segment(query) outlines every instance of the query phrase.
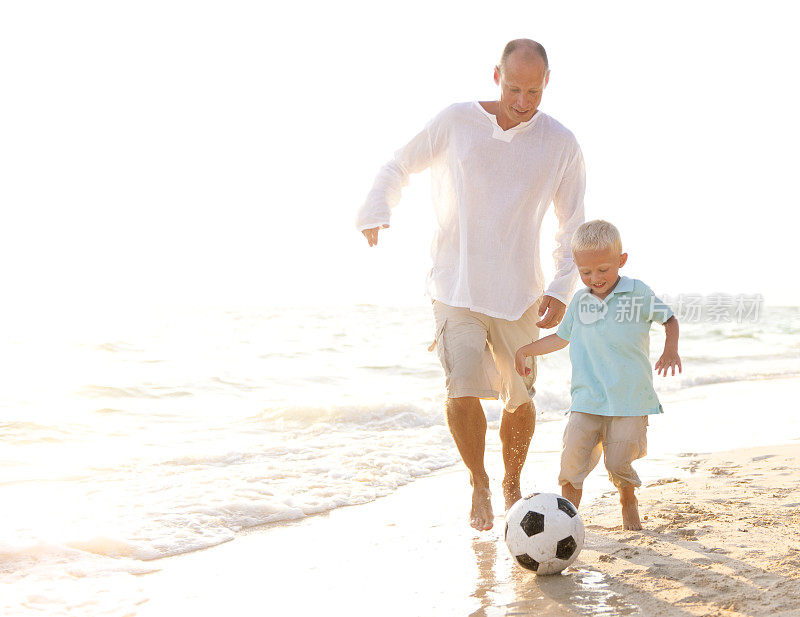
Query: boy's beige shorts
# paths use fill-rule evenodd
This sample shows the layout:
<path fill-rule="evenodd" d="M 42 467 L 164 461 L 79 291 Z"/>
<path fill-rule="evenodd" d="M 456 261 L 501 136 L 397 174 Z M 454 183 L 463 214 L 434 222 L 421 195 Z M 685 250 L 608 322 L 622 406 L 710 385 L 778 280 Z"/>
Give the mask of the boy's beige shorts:
<path fill-rule="evenodd" d="M 531 372 L 525 379 L 516 373 L 514 363 L 515 351 L 539 337 L 539 329 L 536 325 L 541 297 L 516 321 L 495 318 L 461 307 L 453 307 L 434 299 L 433 306 L 436 328 L 436 339 L 429 349 L 437 348 L 439 359 L 445 372 L 447 394 L 449 398 L 472 396 L 487 399 L 501 399 L 505 411 L 513 412 L 521 405 L 530 401 L 535 391 L 533 385 L 536 375 L 535 357 L 526 359 Z"/>
<path fill-rule="evenodd" d="M 627 485 L 641 486 L 640 478 L 632 466 L 633 461 L 646 455 L 648 416 L 606 416 L 572 411 L 564 433 L 559 485 L 570 483 L 577 489 L 582 489 L 583 481 L 599 462 L 600 456 L 604 454 L 604 461 L 610 480 L 618 489 Z"/>

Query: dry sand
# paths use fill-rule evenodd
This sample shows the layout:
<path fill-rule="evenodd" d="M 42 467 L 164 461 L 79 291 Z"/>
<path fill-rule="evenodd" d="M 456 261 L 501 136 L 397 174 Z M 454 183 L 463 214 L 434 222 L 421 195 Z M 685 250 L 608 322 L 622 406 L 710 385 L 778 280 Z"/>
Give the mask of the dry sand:
<path fill-rule="evenodd" d="M 139 577 L 147 601 L 129 613 L 145 617 L 177 614 L 206 615 L 322 615 L 426 617 L 640 615 L 645 617 L 736 616 L 800 616 L 800 446 L 796 417 L 770 415 L 769 422 L 781 427 L 787 444 L 704 454 L 666 455 L 665 439 L 678 449 L 712 441 L 711 428 L 686 432 L 687 417 L 694 426 L 725 426 L 733 443 L 758 443 L 769 437 L 730 420 L 751 417 L 752 409 L 770 408 L 774 400 L 790 407 L 800 380 L 786 380 L 714 385 L 683 394 L 653 432 L 655 451 L 637 464 L 650 484 L 638 491 L 644 531 L 621 531 L 616 494 L 601 492 L 612 488 L 601 468 L 592 475 L 582 512 L 587 528 L 586 544 L 575 564 L 560 576 L 538 577 L 516 566 L 502 539 L 503 524 L 499 486 L 503 469 L 496 427 L 487 434 L 487 467 L 495 488 L 496 525 L 492 531 L 478 534 L 467 525 L 469 488 L 465 467 L 458 465 L 417 480 L 376 501 L 296 521 L 248 530 L 232 542 L 206 550 L 148 563 L 162 570 Z M 539 426 L 523 477 L 523 491 L 553 491 L 559 453 L 554 447 L 564 423 L 552 422 Z"/>
<path fill-rule="evenodd" d="M 717 616 L 800 616 L 800 445 L 785 445 L 713 454 L 705 459 L 691 459 L 688 464 L 694 471 L 691 477 L 675 481 L 663 480 L 641 490 L 639 498 L 645 529 L 641 532 L 619 531 L 619 512 L 613 496 L 606 496 L 583 514 L 589 535 L 578 565 L 602 571 L 612 589 L 643 614 L 651 617 L 688 615 Z"/>
<path fill-rule="evenodd" d="M 640 507 L 646 528 L 640 532 L 620 531 L 617 497 L 609 494 L 581 512 L 587 525 L 586 546 L 574 566 L 558 577 L 537 577 L 514 564 L 501 538 L 502 517 L 491 532 L 479 534 L 466 526 L 466 476 L 462 469 L 452 468 L 401 488 L 393 494 L 369 504 L 335 510 L 325 515 L 255 531 L 224 546 L 162 561 L 163 571 L 141 577 L 150 601 L 139 608 L 138 615 L 195 614 L 345 615 L 460 616 L 530 615 L 565 616 L 579 615 L 708 616 L 800 616 L 800 443 L 684 458 L 688 478 L 662 481 L 640 490 Z"/>

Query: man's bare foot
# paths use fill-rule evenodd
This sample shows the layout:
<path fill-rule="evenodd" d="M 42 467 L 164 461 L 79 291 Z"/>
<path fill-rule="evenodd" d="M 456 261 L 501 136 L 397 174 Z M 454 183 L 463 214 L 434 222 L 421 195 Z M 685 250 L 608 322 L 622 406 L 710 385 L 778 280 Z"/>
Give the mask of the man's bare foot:
<path fill-rule="evenodd" d="M 642 526 L 639 515 L 638 506 L 638 501 L 635 496 L 633 485 L 620 489 L 620 501 L 622 508 L 623 530 L 642 530 Z"/>
<path fill-rule="evenodd" d="M 515 503 L 522 498 L 519 478 L 511 478 L 505 477 L 502 483 L 505 503 L 505 508 L 506 512 Z"/>
<path fill-rule="evenodd" d="M 491 502 L 491 493 L 489 487 L 477 486 L 473 487 L 472 506 L 470 514 L 470 523 L 472 527 L 480 531 L 485 531 L 493 528 L 493 521 L 494 517 Z"/>

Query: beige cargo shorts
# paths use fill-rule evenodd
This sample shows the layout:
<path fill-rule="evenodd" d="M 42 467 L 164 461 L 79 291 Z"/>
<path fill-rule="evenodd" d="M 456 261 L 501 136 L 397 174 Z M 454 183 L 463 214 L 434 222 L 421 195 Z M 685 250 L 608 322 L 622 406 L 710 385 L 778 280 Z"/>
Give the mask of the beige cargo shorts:
<path fill-rule="evenodd" d="M 648 416 L 608 416 L 572 411 L 563 436 L 559 485 L 571 484 L 577 489 L 582 489 L 583 481 L 596 466 L 602 454 L 606 469 L 612 483 L 618 488 L 630 485 L 637 487 L 641 486 L 641 480 L 632 466 L 632 462 L 646 455 Z"/>
<path fill-rule="evenodd" d="M 521 405 L 530 401 L 535 391 L 533 385 L 536 375 L 536 363 L 533 357 L 526 359 L 531 372 L 524 378 L 517 374 L 514 365 L 515 351 L 539 337 L 539 330 L 537 326 L 540 298 L 516 321 L 495 318 L 461 307 L 453 307 L 437 300 L 433 301 L 436 333 L 435 340 L 428 350 L 438 349 L 438 356 L 445 373 L 447 396 L 453 398 L 472 396 L 487 399 L 501 399 L 505 411 L 513 412 Z"/>

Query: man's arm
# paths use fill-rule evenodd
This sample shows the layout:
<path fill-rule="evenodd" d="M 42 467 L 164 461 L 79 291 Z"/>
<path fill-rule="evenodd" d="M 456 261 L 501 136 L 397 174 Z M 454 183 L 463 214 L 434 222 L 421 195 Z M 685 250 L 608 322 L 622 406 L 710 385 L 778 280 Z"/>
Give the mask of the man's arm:
<path fill-rule="evenodd" d="M 539 311 L 540 316 L 546 316 L 537 325 L 544 328 L 555 327 L 563 317 L 565 306 L 568 302 L 577 280 L 577 271 L 573 261 L 571 249 L 571 240 L 575 231 L 584 221 L 585 168 L 581 148 L 576 143 L 574 152 L 566 168 L 553 200 L 554 210 L 559 224 L 555 239 L 556 248 L 553 254 L 555 265 L 555 272 L 553 280 L 545 292 Z"/>
<path fill-rule="evenodd" d="M 356 217 L 356 226 L 366 237 L 371 247 L 377 244 L 379 230 L 390 226 L 391 209 L 399 203 L 403 187 L 408 184 L 410 174 L 420 172 L 430 166 L 435 156 L 439 116 L 437 116 L 405 146 L 395 152 L 394 158 L 382 167 L 376 177 L 374 183 Z"/>

